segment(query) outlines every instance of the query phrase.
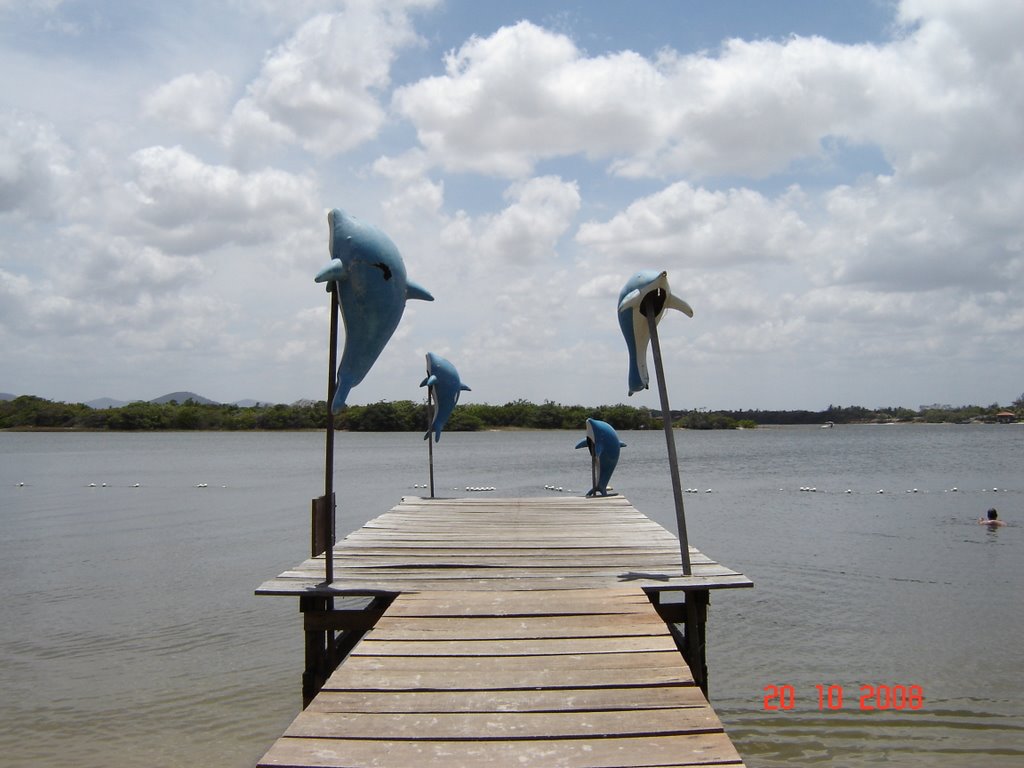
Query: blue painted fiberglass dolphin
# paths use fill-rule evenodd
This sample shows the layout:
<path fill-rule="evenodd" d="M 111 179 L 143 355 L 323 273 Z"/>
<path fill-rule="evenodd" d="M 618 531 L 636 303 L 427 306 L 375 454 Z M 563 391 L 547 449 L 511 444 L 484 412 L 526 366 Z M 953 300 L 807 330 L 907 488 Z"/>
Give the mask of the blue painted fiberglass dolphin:
<path fill-rule="evenodd" d="M 471 391 L 467 385 L 463 384 L 455 367 L 447 360 L 433 353 L 426 353 L 426 365 L 427 377 L 419 384 L 433 389 L 434 410 L 430 426 L 423 438 L 428 439 L 432 430 L 435 435 L 435 443 L 439 440 L 441 432 L 447 422 L 457 403 L 461 391 Z"/>
<path fill-rule="evenodd" d="M 618 317 L 620 328 L 626 341 L 629 357 L 629 395 L 649 387 L 649 376 L 647 368 L 647 349 L 650 342 L 650 335 L 647 319 L 641 311 L 641 305 L 644 299 L 653 293 L 656 312 L 655 319 L 658 323 L 666 308 L 677 309 L 692 318 L 694 312 L 685 301 L 673 295 L 669 289 L 666 271 L 644 270 L 637 273 L 630 278 L 620 292 L 618 306 Z"/>
<path fill-rule="evenodd" d="M 315 282 L 328 282 L 336 285 L 346 335 L 344 348 L 337 376 L 337 386 L 331 407 L 335 413 L 344 408 L 350 390 L 361 382 L 384 348 L 400 321 L 407 299 L 434 300 L 429 292 L 407 279 L 405 267 L 398 249 L 388 236 L 378 229 L 334 208 L 328 215 L 331 262 L 316 275 Z"/>
<path fill-rule="evenodd" d="M 590 497 L 599 494 L 603 496 L 608 496 L 608 483 L 619 459 L 621 447 L 626 447 L 625 443 L 620 442 L 617 434 L 612 426 L 604 421 L 588 418 L 586 431 L 588 436 L 576 445 L 577 449 L 589 446 L 592 454 L 598 460 L 598 472 L 597 483 L 586 495 Z"/>

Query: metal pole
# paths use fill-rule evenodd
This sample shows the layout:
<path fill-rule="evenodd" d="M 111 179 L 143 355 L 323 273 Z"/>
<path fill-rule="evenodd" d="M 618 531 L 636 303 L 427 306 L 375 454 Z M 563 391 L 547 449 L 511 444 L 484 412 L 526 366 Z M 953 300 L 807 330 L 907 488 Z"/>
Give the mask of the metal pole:
<path fill-rule="evenodd" d="M 434 499 L 434 475 L 433 452 L 433 436 L 432 432 L 433 412 L 433 399 L 432 397 L 433 387 L 428 386 L 428 400 L 427 404 L 428 426 L 427 435 L 429 466 L 429 478 L 430 498 Z"/>
<path fill-rule="evenodd" d="M 592 472 L 592 490 L 596 491 L 598 479 L 596 451 L 595 450 L 595 443 L 588 438 L 588 448 L 591 456 Z"/>
<path fill-rule="evenodd" d="M 663 424 L 666 437 L 681 556 L 683 575 L 688 576 L 692 574 L 681 487 L 679 477 L 678 462 L 664 372 L 656 321 L 657 312 L 649 295 L 641 304 L 641 311 L 647 319 L 663 417 Z"/>
<path fill-rule="evenodd" d="M 333 580 L 333 547 L 335 540 L 335 508 L 333 486 L 334 460 L 335 422 L 332 404 L 337 385 L 336 373 L 337 357 L 338 322 L 339 299 L 336 285 L 331 283 L 330 337 L 329 342 L 329 363 L 325 460 L 325 500 L 329 510 L 325 517 L 327 529 L 325 540 L 325 583 L 330 584 Z"/>

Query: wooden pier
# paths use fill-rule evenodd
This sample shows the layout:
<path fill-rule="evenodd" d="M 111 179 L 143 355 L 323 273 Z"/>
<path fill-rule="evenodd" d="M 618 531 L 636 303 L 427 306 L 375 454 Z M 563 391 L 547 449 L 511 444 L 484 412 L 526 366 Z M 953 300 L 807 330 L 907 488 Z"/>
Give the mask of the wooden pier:
<path fill-rule="evenodd" d="M 750 580 L 690 548 L 693 574 L 682 576 L 677 538 L 619 497 L 587 499 L 561 496 L 536 498 L 407 499 L 334 545 L 334 581 L 324 583 L 324 556 L 315 557 L 261 585 L 256 594 L 299 596 L 306 636 L 305 709 L 263 758 L 261 766 L 589 766 L 743 765 L 706 697 L 705 622 L 710 590 L 752 586 Z"/>

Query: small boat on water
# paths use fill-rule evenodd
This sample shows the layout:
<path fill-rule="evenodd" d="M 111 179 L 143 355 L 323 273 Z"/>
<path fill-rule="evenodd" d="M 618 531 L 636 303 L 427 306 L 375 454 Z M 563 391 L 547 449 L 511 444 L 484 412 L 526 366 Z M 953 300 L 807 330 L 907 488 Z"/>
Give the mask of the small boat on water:
<path fill-rule="evenodd" d="M 822 424 L 820 428 L 823 429 L 830 429 L 834 427 L 834 422 L 830 421 L 828 421 L 823 424 Z"/>

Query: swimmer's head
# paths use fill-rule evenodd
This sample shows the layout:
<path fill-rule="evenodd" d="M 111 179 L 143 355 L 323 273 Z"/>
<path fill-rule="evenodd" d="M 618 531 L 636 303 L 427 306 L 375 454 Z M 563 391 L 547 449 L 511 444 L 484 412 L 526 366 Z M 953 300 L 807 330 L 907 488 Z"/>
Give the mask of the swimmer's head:
<path fill-rule="evenodd" d="M 990 520 L 996 520 L 998 516 L 997 510 L 994 508 L 990 508 L 987 512 L 987 518 Z"/>

